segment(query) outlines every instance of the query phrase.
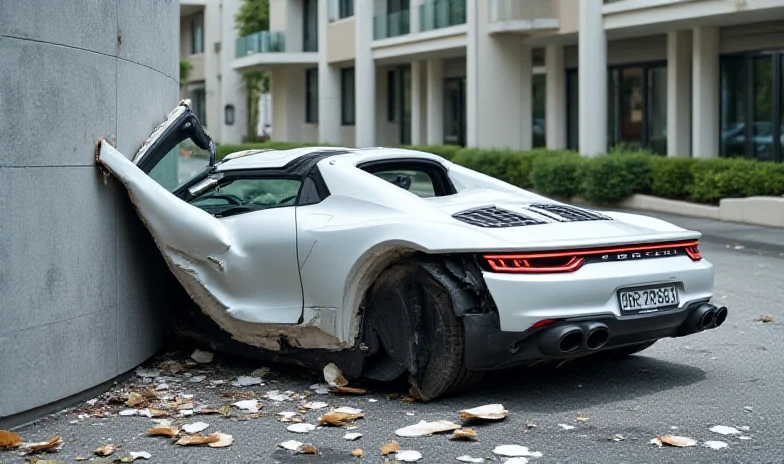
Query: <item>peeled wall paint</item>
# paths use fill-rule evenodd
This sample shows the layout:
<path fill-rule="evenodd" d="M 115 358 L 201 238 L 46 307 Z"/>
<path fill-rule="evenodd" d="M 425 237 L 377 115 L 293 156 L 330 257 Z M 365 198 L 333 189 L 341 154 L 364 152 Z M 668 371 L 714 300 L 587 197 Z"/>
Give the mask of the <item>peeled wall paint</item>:
<path fill-rule="evenodd" d="M 123 153 L 133 154 L 177 102 L 178 88 L 179 1 L 173 0 L 70 0 L 0 1 L 0 136 L 0 209 L 6 218 L 0 222 L 0 304 L 3 319 L 0 336 L 0 428 L 20 422 L 21 413 L 68 397 L 105 382 L 143 362 L 160 347 L 167 330 L 171 301 L 182 289 L 169 272 L 145 227 L 139 220 L 123 186 L 112 177 L 105 181 L 95 166 L 95 145 L 102 136 L 114 139 Z"/>

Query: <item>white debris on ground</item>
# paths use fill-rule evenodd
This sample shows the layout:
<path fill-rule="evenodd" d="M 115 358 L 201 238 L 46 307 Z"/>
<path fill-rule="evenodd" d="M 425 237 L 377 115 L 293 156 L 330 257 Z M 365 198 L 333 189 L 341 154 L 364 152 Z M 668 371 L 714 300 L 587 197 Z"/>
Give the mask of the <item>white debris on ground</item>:
<path fill-rule="evenodd" d="M 571 430 L 575 428 L 576 427 L 571 425 L 565 424 L 558 424 L 559 426 L 560 427 L 565 430 Z"/>
<path fill-rule="evenodd" d="M 703 443 L 703 446 L 716 450 L 717 450 L 729 447 L 727 443 L 722 441 L 707 441 Z"/>
<path fill-rule="evenodd" d="M 656 437 L 649 442 L 660 447 L 666 445 L 676 447 L 690 447 L 697 446 L 697 441 L 691 438 L 680 436 L 667 435 Z"/>
<path fill-rule="evenodd" d="M 232 383 L 233 386 L 238 387 L 243 387 L 255 385 L 261 385 L 263 380 L 259 377 L 243 376 L 239 376 L 236 381 Z"/>
<path fill-rule="evenodd" d="M 396 430 L 396 435 L 403 437 L 417 437 L 428 436 L 437 433 L 446 432 L 456 430 L 461 428 L 460 425 L 447 421 L 437 421 L 433 422 L 421 421 L 419 423 Z"/>
<path fill-rule="evenodd" d="M 351 433 L 346 433 L 343 438 L 346 440 L 352 441 L 357 439 L 363 436 L 363 434 L 362 433 L 350 432 Z"/>
<path fill-rule="evenodd" d="M 468 455 L 463 455 L 456 458 L 458 461 L 468 463 L 484 463 L 486 459 L 482 458 L 475 458 Z"/>
<path fill-rule="evenodd" d="M 194 434 L 202 431 L 208 428 L 209 424 L 202 422 L 197 422 L 190 424 L 186 424 L 182 426 L 182 430 L 189 434 Z"/>
<path fill-rule="evenodd" d="M 238 408 L 244 410 L 254 413 L 258 412 L 260 408 L 259 401 L 255 399 L 248 400 L 242 400 L 231 404 Z"/>
<path fill-rule="evenodd" d="M 490 404 L 470 409 L 462 410 L 459 413 L 460 419 L 465 422 L 476 420 L 486 420 L 490 421 L 495 420 L 501 420 L 507 417 L 509 413 L 502 404 Z"/>
<path fill-rule="evenodd" d="M 348 381 L 344 377 L 342 371 L 333 363 L 329 363 L 331 364 L 326 365 L 323 370 L 324 378 L 328 385 L 334 387 L 342 387 L 348 385 Z"/>
<path fill-rule="evenodd" d="M 402 451 L 397 451 L 394 457 L 395 460 L 401 462 L 414 462 L 419 461 L 423 457 L 421 453 L 417 451 L 411 450 L 400 450 Z"/>
<path fill-rule="evenodd" d="M 295 451 L 303 445 L 303 443 L 298 441 L 292 440 L 288 440 L 290 441 L 283 442 L 278 445 L 278 446 L 291 451 Z"/>
<path fill-rule="evenodd" d="M 214 354 L 208 351 L 204 351 L 197 349 L 191 354 L 191 359 L 198 363 L 205 364 L 212 362 L 214 358 Z"/>
<path fill-rule="evenodd" d="M 296 433 L 308 433 L 316 429 L 316 425 L 305 423 L 298 423 L 287 426 L 288 431 Z"/>
<path fill-rule="evenodd" d="M 508 457 L 542 457 L 544 453 L 538 452 L 531 452 L 527 447 L 519 445 L 501 445 L 494 448 L 493 453 L 498 455 Z"/>
<path fill-rule="evenodd" d="M 709 430 L 719 434 L 725 435 L 729 435 L 742 434 L 739 430 L 734 427 L 727 426 L 721 425 L 716 425 Z"/>

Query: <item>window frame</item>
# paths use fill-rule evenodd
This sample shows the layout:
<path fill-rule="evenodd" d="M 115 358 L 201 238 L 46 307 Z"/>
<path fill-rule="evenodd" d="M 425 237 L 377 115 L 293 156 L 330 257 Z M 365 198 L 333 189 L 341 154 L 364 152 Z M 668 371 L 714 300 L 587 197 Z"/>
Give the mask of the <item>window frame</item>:
<path fill-rule="evenodd" d="M 310 68 L 305 71 L 305 80 L 306 96 L 305 101 L 306 105 L 305 118 L 305 123 L 317 124 L 319 121 L 319 103 L 318 68 Z M 315 95 L 311 86 L 313 85 L 313 80 L 315 80 Z M 313 112 L 315 106 L 315 114 Z"/>
<path fill-rule="evenodd" d="M 299 205 L 304 186 L 306 182 L 304 178 L 295 174 L 277 173 L 265 173 L 258 170 L 238 170 L 236 171 L 226 171 L 221 173 L 223 174 L 218 180 L 213 189 L 221 187 L 239 180 L 287 180 L 298 181 L 300 184 L 298 188 L 295 200 L 293 204 L 283 205 L 276 205 L 236 214 L 225 217 L 232 217 L 272 209 L 294 207 Z M 189 204 L 200 209 L 198 205 L 193 205 L 193 202 L 201 197 L 192 197 L 184 200 Z M 223 217 L 210 214 L 219 219 L 223 219 Z"/>
<path fill-rule="evenodd" d="M 744 133 L 745 140 L 743 158 L 757 160 L 754 144 L 754 134 L 756 105 L 754 90 L 754 59 L 763 56 L 770 56 L 772 63 L 772 113 L 771 117 L 772 125 L 772 158 L 769 162 L 779 163 L 784 162 L 784 149 L 781 142 L 784 132 L 781 127 L 784 122 L 784 103 L 782 103 L 782 92 L 784 92 L 784 73 L 782 69 L 784 65 L 784 47 L 778 49 L 774 48 L 751 50 L 729 53 L 723 53 L 719 55 L 719 81 L 717 98 L 719 103 L 717 117 L 719 157 L 724 157 L 725 147 L 721 137 L 724 106 L 722 95 L 722 71 L 724 63 L 729 59 L 742 59 L 744 63 L 746 76 L 741 96 L 746 100 L 746 109 Z"/>
<path fill-rule="evenodd" d="M 434 194 L 434 198 L 457 194 L 457 191 L 448 174 L 448 170 L 439 162 L 434 160 L 415 158 L 400 158 L 394 159 L 376 160 L 358 164 L 357 168 L 374 175 L 379 172 L 398 170 L 421 171 L 429 176 L 433 185 Z"/>
<path fill-rule="evenodd" d="M 354 126 L 356 123 L 356 82 L 355 67 L 341 68 L 341 126 Z M 351 83 L 347 87 L 347 81 L 349 74 L 351 77 Z M 350 118 L 348 111 L 349 106 L 352 106 L 350 113 Z M 347 96 L 347 89 L 349 94 Z"/>
<path fill-rule="evenodd" d="M 204 44 L 205 40 L 204 33 L 204 13 L 197 13 L 191 17 L 190 24 L 190 54 L 193 55 L 204 53 Z M 197 24 L 200 31 L 200 35 L 197 44 L 196 29 Z"/>

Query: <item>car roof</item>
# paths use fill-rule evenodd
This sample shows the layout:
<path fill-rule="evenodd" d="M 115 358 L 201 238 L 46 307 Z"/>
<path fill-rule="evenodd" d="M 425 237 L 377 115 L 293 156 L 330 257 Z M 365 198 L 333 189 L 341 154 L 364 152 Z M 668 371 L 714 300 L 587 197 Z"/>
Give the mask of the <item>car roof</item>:
<path fill-rule="evenodd" d="M 390 159 L 412 158 L 425 160 L 446 161 L 437 155 L 420 151 L 398 148 L 386 148 L 382 147 L 366 148 L 326 147 L 308 147 L 283 150 L 250 150 L 243 152 L 229 155 L 227 160 L 216 165 L 216 171 L 225 171 L 255 169 L 271 169 L 282 168 L 299 159 L 319 154 L 335 153 L 340 156 L 340 162 L 355 165 L 371 161 Z"/>

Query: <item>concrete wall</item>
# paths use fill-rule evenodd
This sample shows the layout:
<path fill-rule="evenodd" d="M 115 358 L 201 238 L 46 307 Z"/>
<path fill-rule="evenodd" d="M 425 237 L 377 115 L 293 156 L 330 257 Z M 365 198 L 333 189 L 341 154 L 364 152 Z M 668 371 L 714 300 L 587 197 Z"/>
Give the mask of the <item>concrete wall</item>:
<path fill-rule="evenodd" d="M 167 295 L 171 294 L 173 280 L 120 185 L 110 176 L 107 185 L 95 165 L 95 141 L 102 136 L 116 136 L 119 149 L 129 158 L 176 103 L 178 91 L 179 4 L 177 0 L 25 0 L 0 0 L 0 196 L 0 264 L 0 304 L 3 320 L 0 337 L 0 428 L 20 421 L 20 413 L 69 397 L 132 369 L 159 349 L 167 328 Z"/>

